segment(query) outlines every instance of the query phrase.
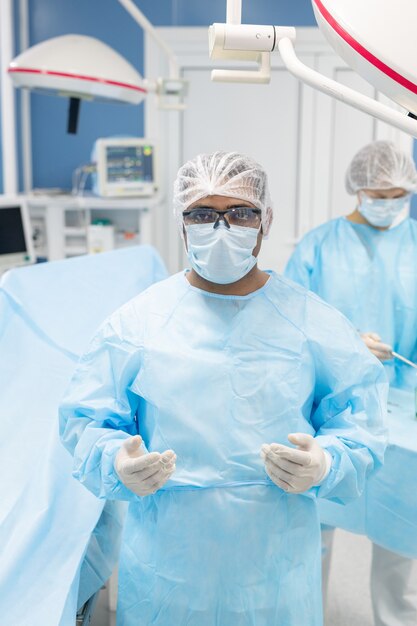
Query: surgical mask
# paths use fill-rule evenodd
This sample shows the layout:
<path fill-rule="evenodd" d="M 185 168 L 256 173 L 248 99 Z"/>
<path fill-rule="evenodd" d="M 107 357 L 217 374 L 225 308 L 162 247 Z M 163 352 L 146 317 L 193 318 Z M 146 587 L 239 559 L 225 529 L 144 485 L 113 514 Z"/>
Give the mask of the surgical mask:
<path fill-rule="evenodd" d="M 403 196 L 399 198 L 385 199 L 374 199 L 362 193 L 360 197 L 360 203 L 358 207 L 358 210 L 365 219 L 372 225 L 378 227 L 387 227 L 392 225 L 403 210 L 404 213 L 404 219 L 405 219 L 409 205 L 409 195 Z"/>
<path fill-rule="evenodd" d="M 213 228 L 213 224 L 199 224 L 186 226 L 188 250 L 188 257 L 192 267 L 202 277 L 211 282 L 219 284 L 228 284 L 236 282 L 244 276 L 253 268 L 257 261 L 252 252 L 256 245 L 259 232 L 257 228 L 237 226 L 226 227 L 221 221 L 217 228 Z"/>

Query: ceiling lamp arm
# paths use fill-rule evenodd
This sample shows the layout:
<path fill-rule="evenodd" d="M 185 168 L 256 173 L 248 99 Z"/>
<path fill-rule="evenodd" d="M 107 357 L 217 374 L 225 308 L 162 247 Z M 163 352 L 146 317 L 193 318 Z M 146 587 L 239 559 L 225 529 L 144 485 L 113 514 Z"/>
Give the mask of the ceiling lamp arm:
<path fill-rule="evenodd" d="M 156 94 L 158 108 L 165 110 L 184 110 L 185 106 L 181 100 L 186 95 L 188 82 L 180 77 L 179 67 L 176 56 L 171 48 L 161 36 L 152 24 L 132 0 L 117 0 L 126 10 L 137 24 L 151 37 L 167 56 L 169 65 L 169 79 L 159 78 L 155 81 L 146 81 L 149 91 L 154 91 Z M 174 97 L 176 101 L 170 103 L 170 97 Z"/>
<path fill-rule="evenodd" d="M 268 83 L 270 79 L 270 54 L 278 49 L 285 68 L 299 80 L 324 93 L 407 133 L 417 138 L 417 121 L 411 113 L 408 116 L 323 75 L 304 64 L 297 56 L 294 47 L 296 36 L 296 29 L 291 27 L 283 27 L 268 25 L 256 25 L 244 24 L 238 23 L 216 23 L 209 27 L 209 43 L 210 57 L 214 60 L 243 61 L 241 62 L 254 61 L 257 65 L 257 70 L 212 69 L 212 80 L 226 82 Z M 236 21 L 240 18 L 239 7 L 242 0 L 227 0 L 227 16 Z"/>
<path fill-rule="evenodd" d="M 241 24 L 242 6 L 242 0 L 227 0 L 226 17 L 226 23 L 231 24 Z"/>
<path fill-rule="evenodd" d="M 169 72 L 170 78 L 179 78 L 179 69 L 177 60 L 171 48 L 160 35 L 152 24 L 132 0 L 117 0 L 123 6 L 133 19 L 148 35 L 152 37 L 160 48 L 164 51 L 168 58 L 169 64 Z"/>
<path fill-rule="evenodd" d="M 257 64 L 257 70 L 238 70 L 216 69 L 212 70 L 211 77 L 213 81 L 222 82 L 246 82 L 262 84 L 270 82 L 270 54 L 264 51 L 242 54 L 242 60 L 253 61 Z M 210 56 L 214 59 L 223 57 L 223 55 L 219 55 L 218 51 L 222 46 L 225 32 L 221 25 L 213 25 L 210 30 L 209 41 Z M 226 25 L 231 26 L 241 26 L 242 12 L 242 0 L 227 0 L 226 5 Z"/>
<path fill-rule="evenodd" d="M 334 98 L 350 105 L 362 111 L 407 133 L 417 137 L 417 121 L 412 118 L 350 88 L 327 77 L 312 69 L 300 61 L 296 55 L 293 44 L 290 38 L 284 37 L 277 41 L 279 51 L 283 62 L 288 71 L 301 81 L 326 94 Z"/>

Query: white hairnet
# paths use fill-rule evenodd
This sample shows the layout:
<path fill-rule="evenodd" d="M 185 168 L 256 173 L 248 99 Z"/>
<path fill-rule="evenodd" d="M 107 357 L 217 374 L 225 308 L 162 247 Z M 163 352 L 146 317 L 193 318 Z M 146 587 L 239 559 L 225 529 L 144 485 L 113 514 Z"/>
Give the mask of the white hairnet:
<path fill-rule="evenodd" d="M 376 141 L 365 146 L 354 156 L 346 173 L 345 183 L 347 192 L 352 195 L 363 189 L 379 189 L 402 188 L 410 192 L 415 191 L 417 184 L 417 172 L 411 156 L 399 149 L 391 141 Z"/>
<path fill-rule="evenodd" d="M 211 154 L 201 154 L 184 164 L 179 170 L 174 185 L 174 213 L 180 226 L 182 222 L 182 212 L 199 199 L 212 195 L 220 195 L 244 200 L 251 203 L 262 211 L 262 227 L 264 237 L 268 235 L 273 215 L 268 186 L 267 175 L 264 169 L 251 158 L 236 152 L 225 152 L 219 151 Z"/>

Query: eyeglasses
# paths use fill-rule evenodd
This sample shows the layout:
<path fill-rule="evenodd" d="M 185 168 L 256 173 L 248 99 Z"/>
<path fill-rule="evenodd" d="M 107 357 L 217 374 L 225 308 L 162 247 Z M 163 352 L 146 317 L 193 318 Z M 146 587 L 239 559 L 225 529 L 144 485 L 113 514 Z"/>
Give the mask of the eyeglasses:
<path fill-rule="evenodd" d="M 228 229 L 231 225 L 255 228 L 259 228 L 261 221 L 261 211 L 260 209 L 243 206 L 241 207 L 233 207 L 221 212 L 209 207 L 198 207 L 189 211 L 183 212 L 184 225 L 209 224 L 214 224 L 213 228 L 216 229 L 219 225 L 222 219 Z"/>

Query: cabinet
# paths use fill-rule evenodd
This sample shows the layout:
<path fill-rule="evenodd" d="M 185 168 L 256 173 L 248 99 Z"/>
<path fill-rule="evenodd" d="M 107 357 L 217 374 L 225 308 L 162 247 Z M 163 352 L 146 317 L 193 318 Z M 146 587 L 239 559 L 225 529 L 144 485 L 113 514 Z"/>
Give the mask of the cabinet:
<path fill-rule="evenodd" d="M 102 198 L 91 195 L 78 196 L 66 195 L 44 195 L 28 194 L 26 197 L 32 224 L 36 224 L 38 231 L 43 231 L 44 237 L 41 254 L 47 257 L 51 261 L 87 253 L 87 230 L 89 225 L 97 220 L 110 220 L 115 229 L 115 248 L 138 244 L 151 244 L 151 213 L 162 201 L 161 195 L 150 198 Z"/>

